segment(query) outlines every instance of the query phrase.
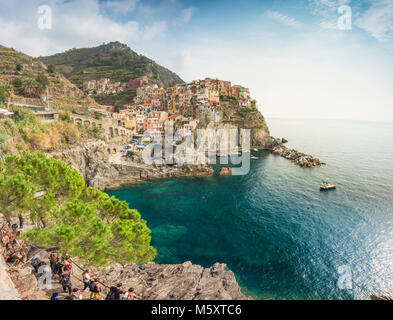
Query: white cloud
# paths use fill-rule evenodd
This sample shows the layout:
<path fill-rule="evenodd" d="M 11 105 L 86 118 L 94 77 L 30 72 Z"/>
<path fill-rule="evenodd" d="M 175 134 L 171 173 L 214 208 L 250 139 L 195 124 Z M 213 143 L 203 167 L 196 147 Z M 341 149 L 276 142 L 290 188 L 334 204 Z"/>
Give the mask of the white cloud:
<path fill-rule="evenodd" d="M 297 29 L 301 28 L 303 25 L 303 24 L 295 19 L 296 18 L 289 17 L 280 13 L 276 11 L 270 11 L 270 10 L 265 12 L 268 18 L 275 21 L 290 27 L 290 28 Z"/>
<path fill-rule="evenodd" d="M 35 56 L 52 54 L 72 48 L 87 47 L 98 45 L 104 42 L 117 41 L 129 44 L 137 41 L 150 40 L 163 34 L 166 29 L 166 23 L 162 21 L 142 28 L 138 21 L 116 22 L 100 13 L 100 5 L 98 0 L 72 0 L 68 1 L 58 0 L 47 0 L 48 5 L 52 8 L 52 19 L 53 25 L 51 30 L 40 30 L 37 25 L 39 15 L 36 11 L 41 4 L 41 0 L 33 0 L 25 3 L 22 11 L 20 7 L 20 2 L 10 2 L 6 0 L 0 0 L 0 31 L 0 43 L 5 46 L 12 47 L 25 53 Z"/>
<path fill-rule="evenodd" d="M 350 4 L 351 0 L 309 0 L 309 5 L 312 13 L 318 16 L 322 19 L 319 24 L 321 28 L 326 29 L 338 29 L 338 20 L 340 16 L 338 10 L 341 6 Z"/>
<path fill-rule="evenodd" d="M 174 20 L 173 24 L 176 25 L 183 25 L 188 23 L 191 19 L 194 12 L 194 8 L 190 7 L 183 10 L 178 18 Z"/>
<path fill-rule="evenodd" d="M 393 40 L 393 0 L 376 0 L 371 3 L 370 8 L 363 13 L 356 21 L 355 24 L 360 28 L 366 31 L 381 42 L 387 42 Z"/>
<path fill-rule="evenodd" d="M 139 0 L 114 0 L 112 1 L 108 1 L 104 6 L 112 10 L 116 13 L 121 14 L 126 14 L 133 11 L 135 7 L 135 6 Z"/>
<path fill-rule="evenodd" d="M 151 40 L 154 38 L 155 38 L 164 34 L 167 28 L 167 23 L 164 21 L 154 22 L 150 27 L 145 28 L 143 36 L 144 41 L 145 40 Z"/>

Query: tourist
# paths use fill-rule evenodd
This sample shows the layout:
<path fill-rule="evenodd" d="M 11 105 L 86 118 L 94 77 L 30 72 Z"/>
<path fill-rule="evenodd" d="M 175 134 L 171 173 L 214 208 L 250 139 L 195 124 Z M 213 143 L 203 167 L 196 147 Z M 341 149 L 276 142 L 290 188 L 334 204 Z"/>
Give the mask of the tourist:
<path fill-rule="evenodd" d="M 101 292 L 101 288 L 99 282 L 99 280 L 100 279 L 96 278 L 90 283 L 89 288 L 91 292 L 90 295 L 90 299 L 93 300 L 93 299 L 97 300 L 99 299 L 99 295 Z"/>
<path fill-rule="evenodd" d="M 58 298 L 58 293 L 55 292 L 55 294 L 54 292 L 50 298 L 51 301 L 57 300 L 61 300 Z"/>
<path fill-rule="evenodd" d="M 88 289 L 91 281 L 91 276 L 90 272 L 91 273 L 90 269 L 88 269 L 84 271 L 82 275 L 83 279 L 84 287 L 83 291 L 86 292 L 87 292 Z"/>
<path fill-rule="evenodd" d="M 82 295 L 79 289 L 75 288 L 72 290 L 71 299 L 72 300 L 82 300 Z"/>
<path fill-rule="evenodd" d="M 41 263 L 41 261 L 38 255 L 37 255 L 33 257 L 31 261 L 31 263 L 36 273 L 38 272 L 38 269 Z"/>
<path fill-rule="evenodd" d="M 122 288 L 122 284 L 120 283 L 115 287 L 111 287 L 109 292 L 106 298 L 106 300 L 121 300 L 121 294 L 123 294 Z"/>
<path fill-rule="evenodd" d="M 61 284 L 63 288 L 63 291 L 65 292 L 69 291 L 68 292 L 70 296 L 72 292 L 72 284 L 69 276 L 67 277 L 66 277 L 61 280 Z"/>
<path fill-rule="evenodd" d="M 52 252 L 49 257 L 50 264 L 50 268 L 51 268 L 53 274 L 57 274 L 55 272 L 55 268 L 56 264 L 59 260 L 59 257 L 57 253 L 56 252 Z"/>
<path fill-rule="evenodd" d="M 135 293 L 134 294 L 134 290 L 135 289 L 131 288 L 124 294 L 124 300 L 135 300 L 136 296 L 137 297 Z"/>
<path fill-rule="evenodd" d="M 23 225 L 24 219 L 23 221 L 23 216 L 20 214 L 18 217 L 19 221 L 19 225 L 20 229 L 23 229 Z"/>
<path fill-rule="evenodd" d="M 72 265 L 70 260 L 63 260 L 62 266 L 61 269 L 61 278 L 67 278 L 65 277 L 70 276 L 72 269 Z"/>

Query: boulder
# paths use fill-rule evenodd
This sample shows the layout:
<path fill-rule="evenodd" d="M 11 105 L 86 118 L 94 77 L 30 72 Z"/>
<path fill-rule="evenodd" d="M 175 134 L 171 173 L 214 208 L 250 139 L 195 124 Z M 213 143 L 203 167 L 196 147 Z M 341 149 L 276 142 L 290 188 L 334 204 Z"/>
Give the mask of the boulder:
<path fill-rule="evenodd" d="M 230 175 L 232 173 L 232 169 L 230 168 L 221 168 L 218 173 L 219 177 L 220 176 Z"/>

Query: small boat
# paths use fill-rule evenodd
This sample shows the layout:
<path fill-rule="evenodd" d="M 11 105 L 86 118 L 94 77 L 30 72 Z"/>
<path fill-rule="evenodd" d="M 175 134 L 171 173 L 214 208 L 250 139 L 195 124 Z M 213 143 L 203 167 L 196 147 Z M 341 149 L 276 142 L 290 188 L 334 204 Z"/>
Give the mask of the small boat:
<path fill-rule="evenodd" d="M 260 158 L 253 156 L 251 156 L 251 159 L 254 160 L 258 160 Z"/>
<path fill-rule="evenodd" d="M 334 184 L 329 184 L 328 182 L 324 182 L 324 184 L 320 186 L 321 191 L 322 190 L 327 190 L 325 191 L 329 190 L 336 189 L 336 186 L 338 185 Z"/>

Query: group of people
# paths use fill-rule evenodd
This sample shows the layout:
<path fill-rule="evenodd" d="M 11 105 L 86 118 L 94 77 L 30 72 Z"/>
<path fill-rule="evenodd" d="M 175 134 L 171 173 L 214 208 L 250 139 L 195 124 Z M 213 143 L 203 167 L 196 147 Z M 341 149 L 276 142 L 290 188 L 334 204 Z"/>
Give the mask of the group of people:
<path fill-rule="evenodd" d="M 70 259 L 66 258 L 61 259 L 57 253 L 51 253 L 49 257 L 51 271 L 53 275 L 57 275 L 59 281 L 62 286 L 64 293 L 68 293 L 67 299 L 72 300 L 81 300 L 83 297 L 81 290 L 73 286 L 71 282 L 72 262 Z M 82 292 L 90 292 L 90 300 L 102 300 L 102 289 L 99 278 L 95 277 L 92 277 L 90 269 L 86 269 L 82 274 L 83 287 Z M 122 284 L 118 283 L 116 287 L 111 287 L 108 294 L 106 296 L 105 300 L 133 300 L 138 299 L 132 287 L 128 291 L 124 292 L 122 288 Z M 50 300 L 60 300 L 58 293 L 53 293 Z"/>
<path fill-rule="evenodd" d="M 17 239 L 20 235 L 20 230 L 18 230 L 18 224 L 14 224 L 12 225 L 3 218 L 0 217 L 0 252 L 3 256 L 5 261 L 14 265 L 20 265 L 24 264 L 27 260 L 27 249 L 23 242 L 23 241 Z"/>

